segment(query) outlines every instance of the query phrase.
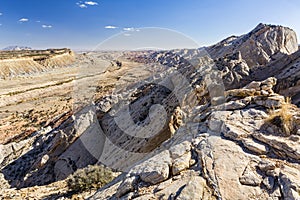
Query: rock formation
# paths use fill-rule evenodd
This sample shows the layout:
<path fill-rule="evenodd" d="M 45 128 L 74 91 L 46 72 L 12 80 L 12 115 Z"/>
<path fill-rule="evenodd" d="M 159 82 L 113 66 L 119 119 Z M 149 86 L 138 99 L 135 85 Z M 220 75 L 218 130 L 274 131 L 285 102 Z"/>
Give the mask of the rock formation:
<path fill-rule="evenodd" d="M 241 57 L 246 61 L 247 65 L 251 68 L 256 66 L 265 65 L 269 63 L 272 60 L 280 58 L 284 54 L 291 54 L 298 50 L 298 46 L 296 34 L 294 31 L 288 28 L 280 26 L 268 25 L 261 23 L 253 30 L 249 33 L 238 37 L 236 36 L 232 36 L 226 39 L 215 45 L 211 46 L 206 49 L 212 58 L 216 59 L 221 58 L 225 56 L 230 55 L 239 51 L 241 53 Z"/>
<path fill-rule="evenodd" d="M 84 107 L 55 128 L 48 127 L 19 142 L 12 142 L 1 146 L 0 162 L 1 170 L 0 183 L 5 187 L 20 188 L 46 185 L 65 180 L 73 172 L 90 164 L 102 164 L 122 173 L 115 179 L 92 195 L 90 199 L 272 199 L 300 199 L 300 109 L 291 102 L 299 103 L 299 52 L 295 33 L 291 29 L 280 26 L 259 24 L 252 32 L 239 37 L 230 37 L 215 45 L 206 48 L 186 50 L 126 52 L 122 59 L 128 59 L 139 64 L 143 63 L 153 70 L 153 76 L 144 77 L 141 81 L 129 81 L 123 80 L 122 84 L 114 85 L 114 92 L 106 94 L 90 105 Z M 109 73 L 120 68 L 112 62 L 111 68 L 103 73 Z"/>
<path fill-rule="evenodd" d="M 31 74 L 31 73 L 44 71 L 48 69 L 69 65 L 75 61 L 75 57 L 74 52 L 69 49 L 50 49 L 46 50 L 27 50 L 5 51 L 0 51 L 0 78 L 4 78 L 21 75 Z"/>
<path fill-rule="evenodd" d="M 156 153 L 145 158 L 131 169 L 128 173 L 121 175 L 121 178 L 101 189 L 91 199 L 156 199 L 160 198 L 167 199 L 171 198 L 186 199 L 242 199 L 246 198 L 255 199 L 298 199 L 300 186 L 298 178 L 300 169 L 298 161 L 300 157 L 299 141 L 300 135 L 285 136 L 270 125 L 266 125 L 270 114 L 269 109 L 273 107 L 279 109 L 285 104 L 284 97 L 272 92 L 271 88 L 275 83 L 274 78 L 261 82 L 253 82 L 244 88 L 240 89 L 227 91 L 226 103 L 203 110 L 202 106 L 194 110 L 189 120 L 177 130 L 174 137 L 164 144 L 171 147 L 162 151 L 158 149 Z M 299 119 L 300 111 L 297 107 L 292 117 Z M 254 90 L 252 94 L 245 92 Z M 296 130 L 300 128 L 298 123 Z"/>

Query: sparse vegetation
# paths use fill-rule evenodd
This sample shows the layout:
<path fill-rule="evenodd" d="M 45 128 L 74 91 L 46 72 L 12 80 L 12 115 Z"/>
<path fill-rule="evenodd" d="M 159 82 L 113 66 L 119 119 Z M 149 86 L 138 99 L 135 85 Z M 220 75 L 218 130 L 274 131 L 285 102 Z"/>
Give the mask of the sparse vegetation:
<path fill-rule="evenodd" d="M 83 191 L 95 188 L 99 188 L 110 182 L 114 177 L 113 173 L 110 169 L 100 165 L 89 165 L 89 166 L 83 169 L 78 170 L 67 179 L 68 188 L 73 191 Z"/>
<path fill-rule="evenodd" d="M 276 109 L 271 110 L 270 113 L 270 117 L 268 118 L 267 119 L 268 122 L 280 128 L 281 131 L 287 136 L 291 135 L 296 133 L 297 129 L 296 128 L 297 125 L 295 120 L 293 116 L 293 110 L 295 107 L 296 106 L 291 103 L 291 99 L 290 98 L 286 98 L 285 102 L 282 104 L 281 108 L 274 110 Z"/>

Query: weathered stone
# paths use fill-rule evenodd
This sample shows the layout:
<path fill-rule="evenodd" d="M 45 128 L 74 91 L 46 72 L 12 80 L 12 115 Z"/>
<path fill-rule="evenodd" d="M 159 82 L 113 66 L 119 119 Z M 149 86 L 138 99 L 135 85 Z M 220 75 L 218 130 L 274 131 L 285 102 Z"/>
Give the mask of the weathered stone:
<path fill-rule="evenodd" d="M 265 185 L 268 190 L 272 190 L 274 186 L 274 181 L 275 181 L 273 177 L 268 177 L 264 178 L 262 183 Z"/>
<path fill-rule="evenodd" d="M 225 109 L 230 110 L 235 110 L 244 108 L 246 105 L 246 104 L 241 101 L 230 101 L 230 102 L 223 104 L 225 105 Z"/>
<path fill-rule="evenodd" d="M 191 153 L 189 152 L 185 154 L 178 158 L 173 161 L 172 168 L 172 174 L 175 175 L 179 174 L 182 171 L 188 168 L 189 168 L 191 157 Z"/>
<path fill-rule="evenodd" d="M 266 172 L 270 170 L 274 170 L 276 168 L 274 164 L 271 162 L 264 160 L 263 160 L 258 163 L 258 167 L 261 171 Z"/>
<path fill-rule="evenodd" d="M 135 176 L 131 176 L 133 177 L 129 177 L 124 180 L 118 188 L 116 192 L 116 197 L 120 197 L 130 192 L 133 192 L 137 186 L 136 186 L 138 178 Z"/>
<path fill-rule="evenodd" d="M 254 186 L 259 186 L 261 184 L 262 180 L 262 179 L 256 172 L 251 165 L 247 165 L 247 166 L 244 171 L 242 175 L 239 179 L 240 183 L 245 185 Z"/>
<path fill-rule="evenodd" d="M 183 122 L 184 118 L 184 113 L 180 108 L 179 106 L 175 108 L 174 112 L 171 117 L 169 124 L 169 128 L 172 134 L 175 134 L 176 130 L 181 126 L 183 125 L 184 121 Z"/>
<path fill-rule="evenodd" d="M 222 128 L 224 136 L 234 140 L 237 140 L 238 141 L 242 139 L 243 138 L 245 138 L 250 134 L 241 128 L 234 126 L 230 124 L 224 124 L 224 126 Z"/>
<path fill-rule="evenodd" d="M 187 184 L 182 190 L 176 199 L 181 200 L 195 200 L 199 199 L 199 200 L 203 198 L 204 190 L 206 184 L 205 180 L 201 177 L 200 176 L 196 176 L 191 178 L 193 179 L 187 183 Z"/>
<path fill-rule="evenodd" d="M 285 100 L 283 96 L 276 95 L 274 96 L 270 96 L 266 97 L 260 96 L 254 97 L 254 102 L 258 105 L 260 105 L 270 109 L 279 108 L 283 105 L 282 104 Z"/>
<path fill-rule="evenodd" d="M 225 117 L 231 113 L 232 112 L 226 111 L 224 112 L 218 111 L 214 112 L 210 115 L 210 117 L 208 121 L 208 125 L 209 129 L 215 132 L 220 132 L 223 124 L 224 122 L 223 120 L 227 118 Z"/>
<path fill-rule="evenodd" d="M 169 149 L 170 153 L 172 159 L 176 159 L 189 152 L 191 148 L 191 143 L 189 141 L 185 141 L 181 143 L 173 146 Z"/>
<path fill-rule="evenodd" d="M 256 139 L 266 144 L 271 147 L 273 151 L 283 158 L 286 159 L 287 157 L 298 160 L 300 159 L 300 147 L 299 142 L 294 142 L 286 138 L 272 135 L 267 135 L 260 133 L 256 133 L 252 136 Z"/>
<path fill-rule="evenodd" d="M 299 166 L 296 168 L 288 166 L 287 167 L 286 165 L 282 167 L 279 174 L 279 179 L 278 179 L 281 191 L 282 191 L 283 197 L 285 199 L 299 199 L 300 197 L 299 190 L 300 192 L 300 181 L 299 179 L 300 175 Z"/>
<path fill-rule="evenodd" d="M 260 88 L 261 82 L 253 81 L 246 86 L 244 87 L 247 89 L 254 89 L 258 91 L 259 89 L 260 91 Z"/>
<path fill-rule="evenodd" d="M 289 54 L 293 53 L 298 50 L 298 46 L 297 39 L 296 35 L 294 31 L 288 28 L 269 25 L 263 24 L 259 24 L 255 29 L 248 34 L 239 37 L 233 36 L 228 38 L 217 44 L 212 46 L 207 49 L 210 55 L 214 58 L 219 58 L 224 56 L 233 52 L 239 51 L 242 57 L 246 62 L 250 68 L 259 65 L 265 65 L 270 61 L 272 56 L 278 54 L 283 53 Z M 278 37 L 271 37 L 275 34 Z M 287 41 L 286 38 L 290 38 Z M 282 42 L 277 41 L 278 39 Z"/>
<path fill-rule="evenodd" d="M 245 138 L 241 140 L 245 148 L 246 148 L 251 151 L 260 155 L 266 154 L 268 151 L 267 147 L 265 145 L 261 144 L 260 144 L 256 142 L 251 139 L 247 138 Z"/>
<path fill-rule="evenodd" d="M 132 174 L 139 175 L 142 181 L 144 181 L 152 184 L 156 184 L 165 180 L 169 177 L 169 171 L 171 164 L 171 160 L 169 151 L 166 150 L 160 153 L 140 164 L 135 166 L 133 169 L 131 169 L 129 173 Z"/>

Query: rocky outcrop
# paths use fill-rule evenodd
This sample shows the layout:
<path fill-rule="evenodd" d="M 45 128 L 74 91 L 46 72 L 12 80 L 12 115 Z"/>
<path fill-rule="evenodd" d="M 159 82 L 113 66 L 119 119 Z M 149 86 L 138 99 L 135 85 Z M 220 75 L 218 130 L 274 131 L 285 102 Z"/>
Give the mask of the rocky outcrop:
<path fill-rule="evenodd" d="M 280 58 L 284 54 L 288 55 L 293 53 L 298 50 L 298 45 L 296 33 L 292 30 L 286 27 L 269 25 L 263 24 L 261 23 L 253 30 L 249 33 L 238 37 L 236 36 L 232 36 L 222 41 L 215 45 L 211 46 L 206 49 L 212 58 L 216 59 L 239 52 L 241 53 L 241 57 L 246 61 L 247 65 L 251 68 L 262 65 L 266 65 L 272 60 Z"/>
<path fill-rule="evenodd" d="M 270 116 L 269 109 L 273 107 L 280 109 L 285 102 L 281 95 L 273 93 L 272 88 L 276 83 L 276 78 L 270 78 L 262 82 L 253 82 L 244 88 L 226 92 L 226 102 L 222 105 L 218 105 L 201 111 L 197 112 L 188 119 L 186 124 L 180 127 L 175 133 L 174 137 L 163 144 L 171 147 L 160 152 L 158 148 L 153 156 L 145 158 L 131 169 L 126 175 L 122 175 L 119 180 L 112 184 L 99 190 L 91 199 L 144 199 L 164 197 L 166 199 L 172 198 L 185 199 L 205 198 L 210 199 L 242 199 L 246 198 L 255 199 L 298 199 L 300 186 L 296 178 L 299 171 L 300 164 L 297 156 L 299 152 L 299 136 L 295 135 L 287 137 L 283 135 L 274 128 L 265 126 Z M 251 95 L 244 91 L 252 91 Z M 198 116 L 207 116 L 202 119 Z M 296 111 L 300 115 L 300 109 Z M 292 116 L 297 117 L 297 114 Z"/>
<path fill-rule="evenodd" d="M 254 80 L 261 81 L 266 79 L 271 76 L 276 77 L 277 79 L 277 83 L 274 89 L 276 92 L 287 97 L 291 97 L 293 103 L 299 106 L 300 100 L 299 95 L 300 88 L 299 84 L 300 76 L 300 69 L 299 65 L 300 61 L 300 52 L 299 50 L 294 53 L 290 55 L 285 55 L 278 59 L 272 61 L 265 66 L 258 67 L 249 71 L 249 76 L 244 76 L 243 80 L 240 81 L 240 85 L 244 85 Z"/>
<path fill-rule="evenodd" d="M 294 44 L 296 40 L 293 31 L 284 27 L 259 24 L 251 33 L 242 36 L 229 38 L 214 46 L 208 48 L 208 52 L 213 55 L 213 60 L 204 49 L 138 52 L 126 53 L 127 58 L 149 64 L 154 72 L 159 70 L 155 75 L 138 82 L 116 86 L 114 93 L 103 96 L 94 103 L 85 107 L 66 120 L 60 125 L 32 135 L 23 141 L 2 145 L 0 157 L 1 169 L 0 183 L 5 187 L 21 188 L 36 185 L 43 185 L 62 180 L 75 171 L 90 164 L 103 164 L 117 171 L 123 171 L 121 175 L 95 193 L 90 199 L 299 199 L 300 184 L 298 179 L 300 170 L 300 110 L 277 92 L 283 90 L 283 81 L 297 73 L 297 61 Z M 272 59 L 276 59 L 280 63 L 294 62 L 287 68 L 293 71 L 283 70 L 273 78 L 268 75 L 258 77 L 258 71 L 264 68 L 271 70 Z M 293 83 L 285 83 L 297 85 L 292 78 Z"/>
<path fill-rule="evenodd" d="M 51 68 L 58 67 L 66 66 L 72 64 L 75 60 L 75 56 L 74 52 L 69 49 L 50 49 L 46 50 L 29 50 L 7 51 L 0 51 L 0 68 L 1 66 L 0 74 L 0 78 L 5 78 L 14 76 L 30 74 L 35 72 L 39 72 L 51 69 Z"/>
<path fill-rule="evenodd" d="M 189 69 L 189 72 L 195 71 L 205 66 L 209 63 L 214 64 L 216 68 L 221 74 L 226 89 L 232 89 L 242 87 L 254 80 L 261 81 L 266 79 L 271 76 L 276 77 L 281 86 L 281 94 L 292 96 L 297 99 L 296 95 L 298 91 L 298 87 L 294 87 L 298 80 L 298 69 L 297 65 L 299 56 L 296 33 L 292 30 L 286 27 L 262 24 L 260 24 L 249 33 L 241 36 L 232 36 L 214 45 L 205 48 L 195 49 L 189 49 L 165 51 L 136 53 L 129 56 L 129 58 L 138 62 L 151 63 L 155 62 L 170 67 L 176 67 L 179 69 Z M 191 80 L 198 80 L 198 85 L 201 78 L 191 77 Z M 280 89 L 275 89 L 277 93 Z M 298 104 L 298 100 L 293 101 Z M 192 74 L 187 75 L 192 77 Z M 286 89 L 287 87 L 292 89 Z"/>
<path fill-rule="evenodd" d="M 219 71 L 221 71 L 224 84 L 227 89 L 231 89 L 236 88 L 240 85 L 240 83 L 244 78 L 245 77 L 249 76 L 250 70 L 250 69 L 248 65 L 245 60 L 242 59 L 241 52 L 239 51 L 229 56 L 225 56 L 216 60 L 215 63 Z"/>

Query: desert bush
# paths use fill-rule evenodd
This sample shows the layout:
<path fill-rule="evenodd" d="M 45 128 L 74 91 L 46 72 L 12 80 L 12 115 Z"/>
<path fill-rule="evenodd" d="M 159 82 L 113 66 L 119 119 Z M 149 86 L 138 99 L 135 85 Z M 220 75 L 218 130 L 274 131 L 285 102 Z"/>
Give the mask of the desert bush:
<path fill-rule="evenodd" d="M 99 188 L 110 182 L 114 177 L 113 173 L 110 169 L 105 167 L 101 165 L 89 165 L 88 167 L 81 169 L 78 170 L 73 174 L 68 177 L 67 182 L 68 188 L 73 191 L 82 191 L 91 189 L 95 188 Z"/>
<path fill-rule="evenodd" d="M 291 100 L 290 98 L 286 98 L 285 102 L 282 104 L 281 108 L 280 108 L 276 110 L 274 109 L 270 111 L 270 115 L 267 119 L 268 122 L 279 127 L 282 132 L 287 136 L 288 136 L 295 133 L 297 131 L 296 127 L 297 125 L 295 120 L 293 116 L 293 111 L 295 107 L 295 105 L 291 104 Z"/>

